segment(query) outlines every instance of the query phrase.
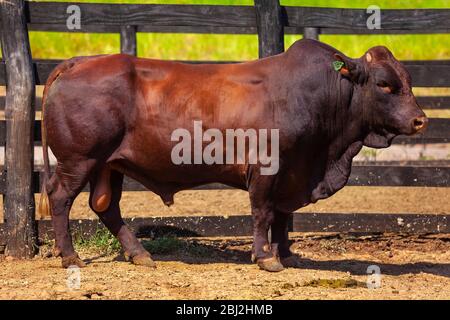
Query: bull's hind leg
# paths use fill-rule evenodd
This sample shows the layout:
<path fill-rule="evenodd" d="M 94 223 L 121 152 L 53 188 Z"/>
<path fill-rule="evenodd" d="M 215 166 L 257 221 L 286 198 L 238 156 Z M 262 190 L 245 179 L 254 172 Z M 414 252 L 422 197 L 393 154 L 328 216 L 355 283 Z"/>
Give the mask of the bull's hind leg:
<path fill-rule="evenodd" d="M 141 243 L 137 239 L 135 235 L 131 232 L 124 222 L 121 216 L 120 205 L 119 205 L 121 197 L 123 180 L 123 174 L 110 169 L 106 165 L 95 178 L 91 179 L 90 184 L 91 191 L 90 195 L 89 204 L 92 210 L 97 214 L 100 219 L 112 234 L 117 237 L 122 246 L 126 258 L 131 259 L 134 264 L 154 267 L 156 266 L 149 252 L 145 250 Z"/>
<path fill-rule="evenodd" d="M 48 194 L 51 208 L 53 229 L 55 233 L 55 249 L 62 257 L 62 266 L 66 268 L 72 265 L 76 265 L 83 268 L 85 265 L 74 249 L 69 228 L 69 214 L 74 200 L 86 184 L 88 179 L 89 172 L 92 167 L 92 161 L 83 160 L 75 162 L 62 164 L 58 163 L 55 173 L 47 183 Z"/>

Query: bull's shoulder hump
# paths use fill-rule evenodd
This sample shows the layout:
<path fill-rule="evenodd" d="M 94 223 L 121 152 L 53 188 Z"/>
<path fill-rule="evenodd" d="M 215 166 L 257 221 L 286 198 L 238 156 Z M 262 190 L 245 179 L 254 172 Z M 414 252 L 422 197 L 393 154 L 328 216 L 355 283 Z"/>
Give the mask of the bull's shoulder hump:
<path fill-rule="evenodd" d="M 304 54 L 311 55 L 311 54 L 318 55 L 323 54 L 329 56 L 340 51 L 331 46 L 322 42 L 316 40 L 310 39 L 302 39 L 295 42 L 287 51 L 288 53 L 296 55 L 300 54 Z"/>

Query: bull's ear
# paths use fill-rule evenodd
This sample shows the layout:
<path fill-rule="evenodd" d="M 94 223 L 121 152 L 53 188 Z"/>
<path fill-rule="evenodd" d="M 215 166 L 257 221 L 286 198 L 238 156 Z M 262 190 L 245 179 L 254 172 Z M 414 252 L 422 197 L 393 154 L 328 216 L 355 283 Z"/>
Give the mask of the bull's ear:
<path fill-rule="evenodd" d="M 342 65 L 338 71 L 340 74 L 356 83 L 363 83 L 365 78 L 366 78 L 365 73 L 364 67 L 361 59 L 352 59 L 340 53 L 334 53 L 334 57 L 337 61 L 341 62 Z"/>

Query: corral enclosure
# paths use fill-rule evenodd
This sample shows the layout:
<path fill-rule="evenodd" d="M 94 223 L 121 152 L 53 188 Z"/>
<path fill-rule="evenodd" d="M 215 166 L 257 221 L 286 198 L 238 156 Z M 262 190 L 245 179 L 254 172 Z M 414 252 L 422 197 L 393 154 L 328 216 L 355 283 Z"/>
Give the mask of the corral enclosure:
<path fill-rule="evenodd" d="M 319 39 L 321 34 L 427 34 L 450 33 L 450 9 L 381 10 L 382 29 L 368 29 L 366 24 L 369 13 L 364 9 L 346 9 L 282 6 L 276 1 L 255 0 L 255 6 L 118 4 L 12 1 L 1 3 L 3 58 L 0 67 L 0 85 L 8 85 L 6 97 L 0 97 L 0 107 L 5 108 L 6 120 L 0 121 L 0 142 L 5 148 L 5 162 L 0 182 L 0 192 L 4 195 L 6 223 L 0 226 L 0 245 L 8 245 L 10 253 L 19 256 L 28 256 L 34 243 L 35 223 L 40 237 L 51 236 L 51 225 L 49 220 L 34 221 L 34 194 L 40 190 L 39 167 L 33 163 L 33 145 L 40 145 L 40 121 L 36 119 L 32 103 L 35 99 L 36 111 L 40 111 L 41 99 L 35 98 L 34 86 L 44 84 L 50 72 L 61 61 L 51 60 L 32 60 L 27 36 L 28 30 L 64 32 L 115 32 L 120 33 L 121 52 L 136 55 L 137 45 L 136 32 L 240 34 L 258 34 L 259 57 L 269 56 L 284 51 L 284 34 L 302 34 L 307 38 Z M 361 214 L 356 206 L 351 212 L 341 213 L 330 212 L 324 213 L 310 212 L 294 213 L 291 225 L 291 232 L 373 232 L 450 233 L 450 214 L 433 212 L 417 214 L 402 212 L 385 214 L 374 212 Z M 450 184 L 450 160 L 422 160 L 415 161 L 355 162 L 348 185 L 370 187 L 429 187 L 448 188 Z M 247 215 L 219 216 L 184 216 L 148 218 L 143 211 L 142 217 L 127 221 L 142 236 L 158 227 L 168 227 L 184 235 L 217 236 L 245 236 L 251 234 L 251 217 Z M 427 61 L 403 61 L 411 74 L 414 87 L 431 88 L 450 88 L 450 60 L 432 60 Z M 426 133 L 416 137 L 397 137 L 393 143 L 399 145 L 427 145 L 448 143 L 450 138 L 450 118 L 431 118 Z M 450 96 L 419 96 L 417 101 L 427 110 L 450 110 Z M 67 6 L 76 4 L 82 12 L 81 29 L 69 30 L 67 26 Z M 72 222 L 72 228 L 87 233 L 93 233 L 98 227 L 97 219 Z M 125 180 L 124 191 L 144 191 L 143 186 L 131 180 Z M 222 185 L 207 185 L 199 189 L 208 190 L 229 188 Z M 212 61 L 220 64 L 229 61 Z M 193 64 L 203 61 L 188 61 Z"/>

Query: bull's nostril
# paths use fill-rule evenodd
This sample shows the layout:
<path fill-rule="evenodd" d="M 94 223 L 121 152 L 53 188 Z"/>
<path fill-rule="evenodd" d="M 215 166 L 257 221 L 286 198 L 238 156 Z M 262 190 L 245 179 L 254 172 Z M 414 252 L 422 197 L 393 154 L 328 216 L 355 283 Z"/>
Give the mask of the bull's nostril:
<path fill-rule="evenodd" d="M 419 119 L 415 119 L 414 122 L 414 127 L 419 128 L 421 128 L 423 125 L 423 121 Z"/>
<path fill-rule="evenodd" d="M 418 117 L 413 120 L 413 126 L 416 131 L 418 131 L 425 128 L 427 123 L 427 118 L 425 117 Z"/>

